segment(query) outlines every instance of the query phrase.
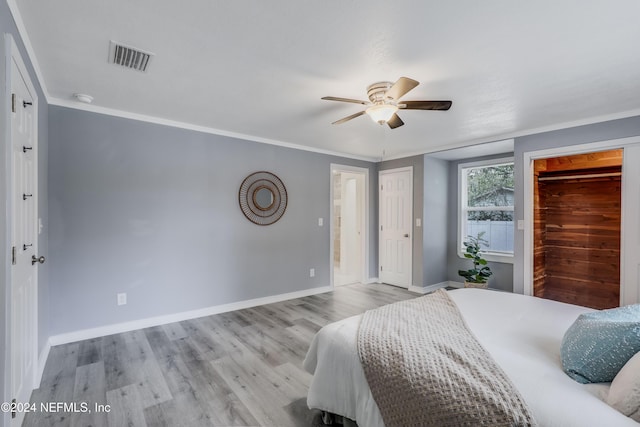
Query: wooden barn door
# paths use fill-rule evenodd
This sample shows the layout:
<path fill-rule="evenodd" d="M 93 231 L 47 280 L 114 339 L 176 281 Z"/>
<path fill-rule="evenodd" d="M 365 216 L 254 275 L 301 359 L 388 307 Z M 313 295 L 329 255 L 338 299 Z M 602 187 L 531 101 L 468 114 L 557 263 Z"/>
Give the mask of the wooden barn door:
<path fill-rule="evenodd" d="M 537 160 L 534 169 L 537 176 L 534 197 L 536 205 L 534 211 L 534 295 L 559 301 L 601 309 L 616 307 L 620 305 L 620 241 L 621 219 L 621 183 L 622 149 L 604 152 Z"/>

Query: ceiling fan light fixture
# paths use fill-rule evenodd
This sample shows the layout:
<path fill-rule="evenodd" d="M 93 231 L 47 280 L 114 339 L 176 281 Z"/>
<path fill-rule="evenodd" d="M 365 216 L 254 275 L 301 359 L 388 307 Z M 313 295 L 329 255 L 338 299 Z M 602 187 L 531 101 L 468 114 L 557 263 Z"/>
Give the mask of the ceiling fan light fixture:
<path fill-rule="evenodd" d="M 398 108 L 397 106 L 389 104 L 380 104 L 378 105 L 374 105 L 366 109 L 366 113 L 370 116 L 373 121 L 382 125 L 389 121 L 393 115 L 397 112 Z"/>

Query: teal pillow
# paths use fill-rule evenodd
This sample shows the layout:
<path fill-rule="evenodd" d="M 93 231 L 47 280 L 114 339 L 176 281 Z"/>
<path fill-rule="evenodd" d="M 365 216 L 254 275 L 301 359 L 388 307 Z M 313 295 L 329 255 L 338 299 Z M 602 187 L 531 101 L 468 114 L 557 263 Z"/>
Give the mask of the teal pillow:
<path fill-rule="evenodd" d="M 580 315 L 570 328 L 566 332 L 561 343 L 561 359 L 564 372 L 576 381 L 584 384 L 588 383 L 611 382 L 630 358 L 640 351 L 640 304 L 606 310 L 591 312 Z"/>

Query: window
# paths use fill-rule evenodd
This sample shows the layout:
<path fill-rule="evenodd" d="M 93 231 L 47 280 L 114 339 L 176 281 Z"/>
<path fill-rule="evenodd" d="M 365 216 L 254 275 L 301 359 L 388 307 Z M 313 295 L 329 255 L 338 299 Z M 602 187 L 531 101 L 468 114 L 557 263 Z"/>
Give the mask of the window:
<path fill-rule="evenodd" d="M 486 259 L 492 261 L 512 262 L 514 242 L 514 194 L 513 157 L 493 160 L 463 164 L 459 164 L 459 200 L 460 198 L 458 245 L 458 252 L 461 257 L 464 250 L 463 242 L 468 235 L 476 236 L 480 233 L 484 233 L 483 238 L 488 241 L 488 246 L 483 249 Z"/>

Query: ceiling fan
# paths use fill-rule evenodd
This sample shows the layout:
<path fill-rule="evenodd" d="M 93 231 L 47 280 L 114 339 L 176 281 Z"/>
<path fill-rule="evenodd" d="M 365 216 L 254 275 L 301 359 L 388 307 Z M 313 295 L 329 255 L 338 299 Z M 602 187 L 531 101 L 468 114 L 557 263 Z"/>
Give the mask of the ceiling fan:
<path fill-rule="evenodd" d="M 452 106 L 452 101 L 400 101 L 400 98 L 417 86 L 419 82 L 406 77 L 401 77 L 395 83 L 389 82 L 379 82 L 371 84 L 367 88 L 367 94 L 370 101 L 364 101 L 346 98 L 335 97 L 327 96 L 320 99 L 361 104 L 369 107 L 364 110 L 341 119 L 334 122 L 331 124 L 341 124 L 367 113 L 373 121 L 382 125 L 386 123 L 392 130 L 405 124 L 396 113 L 399 109 L 411 110 L 447 110 Z"/>

